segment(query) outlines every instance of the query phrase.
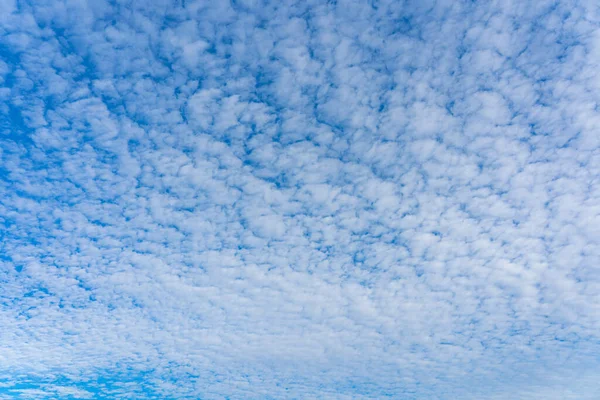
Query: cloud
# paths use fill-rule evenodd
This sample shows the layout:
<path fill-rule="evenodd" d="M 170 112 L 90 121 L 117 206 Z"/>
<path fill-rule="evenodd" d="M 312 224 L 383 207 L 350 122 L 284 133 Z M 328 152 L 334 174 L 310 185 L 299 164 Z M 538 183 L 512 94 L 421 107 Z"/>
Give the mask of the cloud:
<path fill-rule="evenodd" d="M 0 4 L 0 129 L 4 138 L 0 143 L 0 326 L 0 395 L 25 397 L 330 398 L 581 398 L 597 391 L 598 317 L 599 210 L 598 71 L 599 56 L 598 15 L 592 2 L 537 3 L 353 1 L 265 2 L 84 2 L 34 1 Z"/>

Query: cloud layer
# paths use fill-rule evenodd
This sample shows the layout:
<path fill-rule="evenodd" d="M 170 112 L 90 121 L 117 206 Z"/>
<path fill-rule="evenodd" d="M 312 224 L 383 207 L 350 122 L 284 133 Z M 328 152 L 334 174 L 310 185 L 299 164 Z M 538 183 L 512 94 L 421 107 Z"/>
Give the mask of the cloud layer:
<path fill-rule="evenodd" d="M 596 2 L 318 1 L 25 1 L 0 1 L 0 396 L 31 398 L 241 398 L 587 399 L 599 390 L 600 322 L 600 18 Z"/>

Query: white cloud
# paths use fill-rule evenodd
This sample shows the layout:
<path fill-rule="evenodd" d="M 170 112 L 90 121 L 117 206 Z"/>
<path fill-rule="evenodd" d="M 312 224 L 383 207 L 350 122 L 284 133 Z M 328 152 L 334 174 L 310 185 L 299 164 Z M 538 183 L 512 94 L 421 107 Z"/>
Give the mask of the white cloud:
<path fill-rule="evenodd" d="M 0 345 L 0 395 L 90 398 L 101 392 L 111 397 L 294 398 L 582 398 L 596 391 L 598 324 L 599 201 L 598 90 L 598 16 L 591 2 L 556 3 L 359 2 L 153 2 L 145 4 L 94 2 L 36 2 L 0 5 L 0 94 L 3 98 L 0 151 L 0 323 L 3 335 Z"/>

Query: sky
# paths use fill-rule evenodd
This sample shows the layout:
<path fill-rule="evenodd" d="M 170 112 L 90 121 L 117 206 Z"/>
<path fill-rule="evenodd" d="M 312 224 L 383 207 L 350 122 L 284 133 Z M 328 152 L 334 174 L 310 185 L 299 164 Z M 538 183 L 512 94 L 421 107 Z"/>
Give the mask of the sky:
<path fill-rule="evenodd" d="M 322 0 L 289 1 L 229 0 L 1 0 L 0 5 L 0 399 L 103 399 L 126 398 L 207 399 L 508 399 L 583 400 L 600 398 L 600 10 L 596 1 Z"/>

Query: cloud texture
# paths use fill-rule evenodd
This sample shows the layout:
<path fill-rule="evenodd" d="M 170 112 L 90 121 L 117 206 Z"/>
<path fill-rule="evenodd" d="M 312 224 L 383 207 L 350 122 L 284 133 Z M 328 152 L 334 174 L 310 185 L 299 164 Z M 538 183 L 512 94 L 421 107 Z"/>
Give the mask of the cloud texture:
<path fill-rule="evenodd" d="M 0 11 L 0 396 L 26 398 L 140 398 L 265 399 L 269 398 L 528 399 L 593 399 L 600 389 L 600 279 L 600 15 L 596 1 L 252 1 L 3 0 Z"/>

